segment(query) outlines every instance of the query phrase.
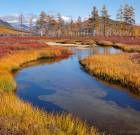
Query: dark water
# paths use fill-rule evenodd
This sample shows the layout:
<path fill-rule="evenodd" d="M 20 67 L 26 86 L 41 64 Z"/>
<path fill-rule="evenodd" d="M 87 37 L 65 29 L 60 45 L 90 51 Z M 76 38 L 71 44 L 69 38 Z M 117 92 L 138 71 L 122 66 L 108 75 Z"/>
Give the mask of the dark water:
<path fill-rule="evenodd" d="M 127 135 L 128 134 L 136 134 L 134 135 L 140 134 L 140 99 L 132 95 L 126 90 L 103 82 L 91 76 L 85 72 L 79 63 L 79 59 L 87 56 L 93 54 L 98 54 L 120 53 L 122 51 L 111 48 L 94 47 L 89 49 L 79 50 L 75 48 L 71 48 L 76 54 L 70 57 L 70 58 L 59 61 L 54 61 L 48 62 L 43 60 L 37 63 L 33 63 L 28 67 L 24 68 L 19 72 L 17 74 L 15 78 L 17 82 L 18 86 L 16 94 L 22 99 L 31 103 L 35 106 L 42 108 L 49 112 L 63 112 L 63 111 L 72 113 L 76 115 L 82 119 L 87 121 L 89 124 L 94 125 L 100 129 L 107 132 L 111 133 Z"/>

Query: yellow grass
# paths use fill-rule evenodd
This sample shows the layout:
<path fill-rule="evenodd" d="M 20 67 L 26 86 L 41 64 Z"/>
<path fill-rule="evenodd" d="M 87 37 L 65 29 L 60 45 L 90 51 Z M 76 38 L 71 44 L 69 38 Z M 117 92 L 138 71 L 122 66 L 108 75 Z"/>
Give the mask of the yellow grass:
<path fill-rule="evenodd" d="M 7 55 L 1 58 L 0 61 L 0 135 L 6 135 L 10 134 L 15 135 L 21 134 L 22 135 L 99 135 L 99 134 L 96 129 L 88 127 L 87 125 L 76 118 L 69 114 L 52 114 L 44 112 L 36 108 L 35 108 L 31 105 L 22 101 L 15 96 L 14 97 L 14 93 L 10 92 L 7 93 L 6 91 L 11 91 L 15 89 L 16 88 L 16 84 L 12 75 L 12 71 L 20 69 L 21 65 L 28 62 L 36 60 L 42 58 L 55 58 L 62 56 L 69 55 L 70 53 L 67 49 L 63 48 L 52 47 L 48 47 L 43 49 L 38 50 L 22 51 L 18 51 L 12 54 Z"/>
<path fill-rule="evenodd" d="M 123 50 L 123 51 L 130 52 L 140 52 L 140 45 L 133 45 L 121 44 L 117 43 L 119 44 L 112 45 L 115 47 Z"/>
<path fill-rule="evenodd" d="M 68 55 L 70 52 L 63 48 L 58 48 L 60 49 L 53 47 L 49 47 L 42 49 L 38 50 L 22 51 L 18 51 L 13 54 L 6 55 L 6 56 L 1 58 L 0 61 L 0 89 L 6 91 L 4 90 L 8 91 L 11 90 L 16 89 L 16 86 L 13 78 L 11 72 L 17 70 L 25 63 L 29 63 L 28 62 L 36 60 L 42 58 L 46 57 L 48 58 L 57 57 L 65 55 Z"/>
<path fill-rule="evenodd" d="M 16 86 L 16 84 L 13 77 L 11 73 L 7 72 L 6 70 L 0 69 L 0 92 L 7 91 L 15 90 Z"/>
<path fill-rule="evenodd" d="M 97 45 L 105 46 L 109 46 L 113 47 L 118 48 L 126 52 L 140 52 L 140 45 L 130 45 L 119 43 L 114 43 L 110 41 L 97 41 Z"/>
<path fill-rule="evenodd" d="M 33 108 L 30 104 L 24 103 L 24 102 L 20 100 L 12 94 L 5 94 L 1 96 L 0 101 L 0 134 L 3 135 L 10 134 L 17 135 L 15 134 L 34 135 L 99 135 L 96 130 L 92 128 L 88 128 L 87 126 L 77 119 L 68 114 L 67 115 L 63 114 L 64 115 L 59 115 L 49 114 L 37 109 L 38 108 Z"/>
<path fill-rule="evenodd" d="M 80 61 L 83 66 L 92 74 L 102 79 L 112 83 L 122 85 L 122 86 L 130 89 L 130 91 L 136 94 L 140 94 L 140 66 L 132 61 L 131 60 L 129 54 L 114 54 L 110 55 L 97 55 L 91 56 Z"/>

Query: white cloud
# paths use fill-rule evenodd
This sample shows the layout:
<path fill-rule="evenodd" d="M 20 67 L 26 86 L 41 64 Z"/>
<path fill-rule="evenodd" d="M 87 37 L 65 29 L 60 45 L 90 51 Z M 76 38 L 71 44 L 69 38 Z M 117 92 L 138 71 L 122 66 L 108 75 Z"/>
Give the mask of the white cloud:
<path fill-rule="evenodd" d="M 69 22 L 71 19 L 71 17 L 66 16 L 62 16 L 62 18 L 65 22 Z"/>
<path fill-rule="evenodd" d="M 8 14 L 10 15 L 0 16 L 0 20 L 1 18 L 2 20 L 7 22 L 10 23 L 18 23 L 19 21 L 19 15 L 21 14 Z M 33 14 L 24 14 L 24 23 L 27 24 L 28 24 L 31 16 L 32 16 L 33 20 L 33 22 L 36 22 L 37 16 Z"/>

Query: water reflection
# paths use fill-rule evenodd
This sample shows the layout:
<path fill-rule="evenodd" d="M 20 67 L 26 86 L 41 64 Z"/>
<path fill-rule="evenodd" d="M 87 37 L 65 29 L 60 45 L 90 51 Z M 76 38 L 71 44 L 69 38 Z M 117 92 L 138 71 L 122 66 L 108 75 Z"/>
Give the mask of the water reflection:
<path fill-rule="evenodd" d="M 111 54 L 122 53 L 122 51 L 118 49 L 115 49 L 111 47 L 106 47 L 102 48 L 104 47 L 95 46 L 94 47 L 82 49 L 83 50 L 79 49 L 78 49 L 75 47 L 76 48 L 72 47 L 71 49 L 74 53 L 75 51 L 75 54 L 79 60 L 82 58 L 83 58 L 90 55 L 97 54 Z"/>
<path fill-rule="evenodd" d="M 115 53 L 121 53 L 121 51 L 113 48 L 94 47 L 89 49 L 90 48 L 80 50 L 76 48 L 71 48 L 75 54 L 69 58 L 64 60 L 49 64 L 45 64 L 41 63 L 40 65 L 26 68 L 22 70 L 16 75 L 16 79 L 18 86 L 17 91 L 17 95 L 21 98 L 30 102 L 34 105 L 43 108 L 48 111 L 65 111 L 70 112 L 78 116 L 82 119 L 86 120 L 89 124 L 93 124 L 104 131 L 117 134 L 125 133 L 129 131 L 131 132 L 140 133 L 140 100 L 130 95 L 123 89 L 106 84 L 91 76 L 84 71 L 79 63 L 78 59 L 80 59 L 92 54 Z"/>

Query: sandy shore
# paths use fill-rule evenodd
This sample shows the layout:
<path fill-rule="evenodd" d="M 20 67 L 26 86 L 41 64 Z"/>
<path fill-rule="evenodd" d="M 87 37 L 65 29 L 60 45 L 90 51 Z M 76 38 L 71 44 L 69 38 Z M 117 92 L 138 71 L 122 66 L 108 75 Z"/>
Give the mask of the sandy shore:
<path fill-rule="evenodd" d="M 84 45 L 70 44 L 65 44 L 53 42 L 46 42 L 48 45 L 53 46 L 58 46 L 71 47 L 77 47 L 79 49 L 84 49 L 88 48 L 92 46 L 97 46 L 95 45 Z"/>

